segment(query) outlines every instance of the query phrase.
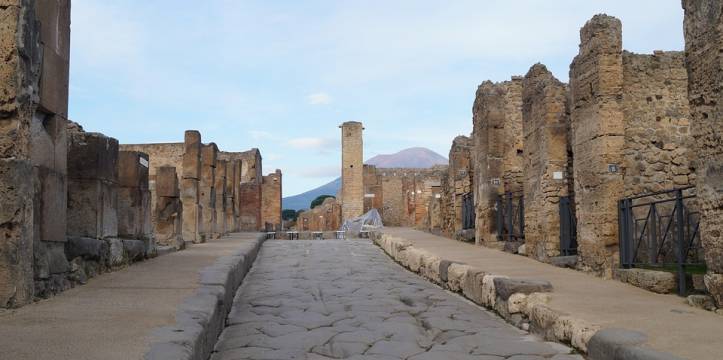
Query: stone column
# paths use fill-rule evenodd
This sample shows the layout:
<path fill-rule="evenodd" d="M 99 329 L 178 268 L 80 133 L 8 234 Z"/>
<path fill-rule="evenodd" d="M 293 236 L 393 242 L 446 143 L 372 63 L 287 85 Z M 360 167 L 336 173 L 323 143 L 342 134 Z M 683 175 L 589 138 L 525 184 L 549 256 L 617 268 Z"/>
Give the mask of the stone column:
<path fill-rule="evenodd" d="M 705 253 L 708 272 L 705 278 L 706 287 L 716 300 L 719 306 L 723 306 L 723 90 L 723 0 L 684 0 L 685 21 L 686 59 L 689 81 L 688 85 L 690 105 L 692 113 L 691 128 L 695 140 L 696 168 L 697 198 L 701 213 L 700 236 Z"/>
<path fill-rule="evenodd" d="M 215 143 L 202 146 L 201 153 L 201 168 L 200 191 L 199 203 L 201 204 L 204 234 L 206 239 L 213 237 L 217 233 L 216 228 L 216 216 L 215 173 L 218 151 L 218 149 Z"/>
<path fill-rule="evenodd" d="M 525 78 L 523 89 L 524 174 L 524 207 L 526 252 L 528 256 L 541 260 L 560 255 L 560 220 L 559 197 L 571 195 L 572 182 L 569 153 L 571 154 L 569 140 L 570 123 L 567 86 L 559 81 L 541 64 L 536 64 L 530 69 Z"/>
<path fill-rule="evenodd" d="M 229 232 L 238 232 L 238 211 L 235 200 L 237 196 L 239 180 L 240 161 L 236 160 L 229 160 L 227 165 L 226 198 L 226 204 L 225 213 L 227 228 Z"/>
<path fill-rule="evenodd" d="M 201 156 L 201 135 L 198 131 L 190 130 L 185 132 L 184 144 L 185 148 L 183 159 L 181 186 L 181 201 L 183 205 L 183 220 L 182 224 L 183 234 L 183 240 L 198 243 L 205 242 L 203 226 L 202 207 L 200 203 Z"/>
<path fill-rule="evenodd" d="M 176 247 L 178 249 L 183 249 L 185 245 L 182 232 L 183 208 L 180 197 L 179 181 L 175 167 L 164 166 L 157 168 L 156 175 L 156 206 L 154 210 L 155 226 L 154 232 L 155 238 L 159 245 Z"/>
<path fill-rule="evenodd" d="M 151 254 L 155 252 L 155 246 L 152 241 L 153 239 L 151 217 L 151 194 L 149 188 L 149 157 L 145 153 L 133 151 L 120 151 L 118 165 L 119 182 L 118 203 L 118 233 L 121 238 L 143 240 L 146 244 L 147 253 Z"/>
<path fill-rule="evenodd" d="M 225 160 L 218 160 L 216 165 L 215 182 L 215 206 L 216 213 L 215 217 L 216 223 L 215 228 L 216 236 L 219 237 L 223 236 L 228 233 L 226 211 L 227 206 L 228 208 L 227 200 L 227 196 L 226 192 L 227 190 L 228 162 Z"/>

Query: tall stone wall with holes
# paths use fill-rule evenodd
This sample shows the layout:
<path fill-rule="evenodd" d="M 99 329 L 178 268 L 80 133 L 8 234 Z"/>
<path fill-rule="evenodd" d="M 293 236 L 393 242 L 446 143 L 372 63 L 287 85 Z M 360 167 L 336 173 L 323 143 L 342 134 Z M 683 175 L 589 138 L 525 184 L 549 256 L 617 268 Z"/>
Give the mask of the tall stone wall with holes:
<path fill-rule="evenodd" d="M 571 109 L 577 226 L 581 268 L 609 278 L 618 261 L 618 200 L 622 197 L 688 186 L 695 183 L 689 137 L 689 108 L 685 100 L 687 78 L 681 53 L 659 51 L 652 55 L 641 55 L 624 52 L 622 48 L 622 25 L 618 19 L 605 15 L 596 15 L 581 30 L 580 52 L 571 65 Z"/>
<path fill-rule="evenodd" d="M 0 9 L 0 49 L 3 55 L 3 61 L 0 65 L 0 74 L 2 78 L 0 96 L 0 205 L 0 252 L 0 308 L 19 307 L 32 301 L 34 290 L 33 248 L 35 236 L 34 221 L 35 194 L 33 180 L 32 145 L 31 129 L 35 127 L 38 92 L 43 61 L 39 36 L 39 24 L 35 14 L 34 1 L 10 1 Z M 51 137 L 55 132 L 50 130 L 47 137 Z M 64 232 L 59 235 L 64 238 Z"/>
<path fill-rule="evenodd" d="M 423 228 L 428 228 L 429 207 L 432 194 L 432 187 L 440 185 L 440 180 L 447 171 L 447 166 L 437 166 L 426 169 L 402 168 L 377 168 L 377 175 L 381 177 L 382 208 L 380 212 L 384 226 L 405 226 Z"/>
<path fill-rule="evenodd" d="M 277 169 L 275 172 L 263 177 L 262 190 L 262 205 L 261 209 L 262 213 L 261 217 L 265 228 L 271 231 L 280 231 L 282 226 L 282 175 L 281 170 Z"/>
<path fill-rule="evenodd" d="M 723 3 L 719 0 L 684 0 L 685 20 L 686 60 L 688 79 L 688 91 L 691 110 L 691 130 L 694 141 L 697 195 L 697 200 L 701 210 L 700 237 L 704 249 L 708 272 L 705 278 L 706 287 L 716 300 L 719 306 L 723 306 L 723 117 L 723 51 Z"/>
<path fill-rule="evenodd" d="M 263 224 L 261 215 L 262 187 L 263 176 L 262 173 L 262 159 L 258 149 L 253 149 L 238 154 L 241 160 L 240 181 L 238 196 L 236 200 L 239 210 L 239 231 L 258 231 L 263 229 Z"/>
<path fill-rule="evenodd" d="M 442 195 L 440 203 L 442 216 L 441 227 L 442 233 L 449 237 L 455 237 L 460 236 L 463 229 L 463 217 L 462 208 L 464 196 L 472 192 L 472 164 L 471 160 L 472 142 L 471 138 L 464 136 L 458 136 L 453 141 L 449 154 L 449 163 L 447 175 L 442 183 Z"/>
<path fill-rule="evenodd" d="M 560 211 L 559 207 L 560 197 L 572 195 L 572 179 L 570 139 L 570 121 L 568 101 L 568 87 L 555 78 L 551 72 L 542 64 L 536 64 L 528 71 L 523 84 L 523 95 L 524 173 L 523 193 L 524 197 L 525 242 L 527 255 L 542 261 L 560 255 Z"/>
<path fill-rule="evenodd" d="M 298 216 L 296 226 L 296 231 L 310 231 L 314 232 L 319 231 L 336 231 L 340 229 L 342 224 L 341 217 L 342 205 L 334 198 L 326 198 L 321 205 L 309 210 L 303 212 Z"/>
<path fill-rule="evenodd" d="M 522 124 L 522 77 L 513 77 L 511 81 L 499 83 L 485 82 L 478 87 L 473 108 L 473 149 L 472 153 L 474 194 L 476 213 L 475 227 L 476 233 L 475 237 L 478 244 L 494 244 L 496 240 L 495 219 L 496 215 L 495 204 L 497 196 L 507 191 L 520 192 L 522 188 L 523 147 Z"/>
<path fill-rule="evenodd" d="M 341 191 L 342 215 L 343 220 L 353 219 L 362 215 L 364 207 L 363 159 L 363 126 L 361 122 L 346 122 L 341 125 L 342 151 L 342 187 Z"/>

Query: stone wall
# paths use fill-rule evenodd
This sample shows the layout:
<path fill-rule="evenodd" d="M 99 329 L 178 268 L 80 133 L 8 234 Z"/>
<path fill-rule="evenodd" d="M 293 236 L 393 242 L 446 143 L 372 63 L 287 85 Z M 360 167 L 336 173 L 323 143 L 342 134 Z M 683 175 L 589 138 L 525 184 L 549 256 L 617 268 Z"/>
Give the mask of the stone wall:
<path fill-rule="evenodd" d="M 203 238 L 208 239 L 215 238 L 217 234 L 216 223 L 216 193 L 215 182 L 218 148 L 214 142 L 206 145 L 202 145 L 201 152 L 201 172 L 199 196 L 199 201 L 202 212 L 201 218 L 203 223 L 202 227 Z"/>
<path fill-rule="evenodd" d="M 385 226 L 404 226 L 428 228 L 428 211 L 432 194 L 432 188 L 440 185 L 440 180 L 447 171 L 447 166 L 437 166 L 429 169 L 397 168 L 377 168 L 377 175 L 381 176 L 382 206 L 380 213 Z"/>
<path fill-rule="evenodd" d="M 321 205 L 309 210 L 302 212 L 297 219 L 296 226 L 296 231 L 336 231 L 340 229 L 342 224 L 341 219 L 342 205 L 334 198 L 326 198 Z"/>
<path fill-rule="evenodd" d="M 522 123 L 522 77 L 513 77 L 511 81 L 499 83 L 485 82 L 480 85 L 477 91 L 473 108 L 473 150 L 472 154 L 474 191 L 476 214 L 475 226 L 477 243 L 495 243 L 496 237 L 495 216 L 496 218 L 495 204 L 497 196 L 506 192 L 520 192 L 522 188 L 523 146 Z"/>
<path fill-rule="evenodd" d="M 723 46 L 723 2 L 719 0 L 684 0 L 685 19 L 686 61 L 687 66 L 689 98 L 692 115 L 691 120 L 691 130 L 695 145 L 697 198 L 701 213 L 700 236 L 705 253 L 708 272 L 705 278 L 706 287 L 716 300 L 719 306 L 723 306 L 723 137 L 723 90 L 721 86 L 723 82 L 723 59 L 721 50 Z"/>
<path fill-rule="evenodd" d="M 560 197 L 572 195 L 572 179 L 570 137 L 570 121 L 568 101 L 568 87 L 556 79 L 543 64 L 535 64 L 529 71 L 525 77 L 523 85 L 523 98 L 524 174 L 523 192 L 524 197 L 525 242 L 527 255 L 543 261 L 560 255 Z"/>
<path fill-rule="evenodd" d="M 364 208 L 363 212 L 366 213 L 375 208 L 383 217 L 383 210 L 384 204 L 382 186 L 382 177 L 376 166 L 364 164 L 363 167 L 364 201 Z"/>
<path fill-rule="evenodd" d="M 358 122 L 345 122 L 340 126 L 341 130 L 342 144 L 342 186 L 340 199 L 342 204 L 342 219 L 346 220 L 355 218 L 363 215 L 364 203 L 363 162 L 363 143 L 362 134 L 364 129 L 362 123 Z"/>
<path fill-rule="evenodd" d="M 225 160 L 217 160 L 215 172 L 215 207 L 216 211 L 215 218 L 215 228 L 216 232 L 215 236 L 219 237 L 230 232 L 231 230 L 227 223 L 227 206 L 228 208 L 227 199 L 227 182 L 233 180 L 228 178 L 228 162 Z"/>
<path fill-rule="evenodd" d="M 181 170 L 182 177 L 181 184 L 181 201 L 183 205 L 183 214 L 182 232 L 184 241 L 200 243 L 205 241 L 203 225 L 203 213 L 200 195 L 201 191 L 200 183 L 201 179 L 201 147 L 202 149 L 201 134 L 197 131 L 190 130 L 185 132 L 184 151 Z"/>
<path fill-rule="evenodd" d="M 261 212 L 262 220 L 266 229 L 270 231 L 278 231 L 282 230 L 282 171 L 277 169 L 275 172 L 263 177 L 262 192 L 262 201 Z"/>
<path fill-rule="evenodd" d="M 609 278 L 618 261 L 618 200 L 624 196 L 637 195 L 694 184 L 696 180 L 691 164 L 689 132 L 689 108 L 685 100 L 687 77 L 684 67 L 682 54 L 677 52 L 657 52 L 652 55 L 641 55 L 624 52 L 622 48 L 622 25 L 618 19 L 605 15 L 596 15 L 582 28 L 580 52 L 570 66 L 571 92 L 572 148 L 574 155 L 574 170 L 578 242 L 581 268 Z"/>

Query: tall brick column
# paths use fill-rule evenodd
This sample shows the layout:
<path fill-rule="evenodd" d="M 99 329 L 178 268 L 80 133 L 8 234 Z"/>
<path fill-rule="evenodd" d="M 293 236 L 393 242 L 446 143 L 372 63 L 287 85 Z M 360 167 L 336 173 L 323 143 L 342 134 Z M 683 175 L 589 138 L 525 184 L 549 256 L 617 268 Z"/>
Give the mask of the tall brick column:
<path fill-rule="evenodd" d="M 207 145 L 202 145 L 201 154 L 201 169 L 200 188 L 199 203 L 201 204 L 204 234 L 206 239 L 210 239 L 217 233 L 216 228 L 216 198 L 215 177 L 218 149 L 215 143 L 211 143 Z"/>
<path fill-rule="evenodd" d="M 228 233 L 226 213 L 226 209 L 228 205 L 226 201 L 227 199 L 226 193 L 227 189 L 228 163 L 226 160 L 218 160 L 216 164 L 215 175 L 215 208 L 216 212 L 215 219 L 215 228 L 216 236 L 220 237 Z"/>
<path fill-rule="evenodd" d="M 281 170 L 277 169 L 275 172 L 263 177 L 262 192 L 262 220 L 264 223 L 266 228 L 273 231 L 280 231 L 282 224 L 282 203 L 282 175 Z"/>
<path fill-rule="evenodd" d="M 342 211 L 342 220 L 344 221 L 358 217 L 363 214 L 364 204 L 363 163 L 363 141 L 362 134 L 364 129 L 362 123 L 358 122 L 345 122 L 340 126 L 342 139 L 342 187 L 341 191 Z"/>
<path fill-rule="evenodd" d="M 183 240 L 196 243 L 200 243 L 205 241 L 203 226 L 203 221 L 202 206 L 200 202 L 201 159 L 201 135 L 198 131 L 190 130 L 185 132 L 184 144 L 185 148 L 183 159 L 181 186 L 181 201 L 183 205 L 183 221 L 182 226 L 183 232 Z"/>
<path fill-rule="evenodd" d="M 692 114 L 691 129 L 695 139 L 697 160 L 697 197 L 701 212 L 700 235 L 705 254 L 708 271 L 705 280 L 708 290 L 715 298 L 719 306 L 723 306 L 723 118 L 723 0 L 684 0 L 685 22 L 686 59 L 689 82 L 689 97 Z"/>
<path fill-rule="evenodd" d="M 607 277 L 611 276 L 618 242 L 617 230 L 618 222 L 617 197 L 613 194 L 623 194 L 624 186 L 622 170 L 624 143 L 624 125 L 622 101 L 623 82 L 622 25 L 618 19 L 605 15 L 595 15 L 581 30 L 580 52 L 570 66 L 571 112 L 573 139 L 575 193 L 577 202 L 578 240 L 580 256 L 583 268 Z"/>
<path fill-rule="evenodd" d="M 524 176 L 525 241 L 527 255 L 541 260 L 560 255 L 560 222 L 559 197 L 572 195 L 572 178 L 569 154 L 571 154 L 569 140 L 570 123 L 567 86 L 559 81 L 541 64 L 536 64 L 529 71 L 525 77 L 523 89 Z"/>

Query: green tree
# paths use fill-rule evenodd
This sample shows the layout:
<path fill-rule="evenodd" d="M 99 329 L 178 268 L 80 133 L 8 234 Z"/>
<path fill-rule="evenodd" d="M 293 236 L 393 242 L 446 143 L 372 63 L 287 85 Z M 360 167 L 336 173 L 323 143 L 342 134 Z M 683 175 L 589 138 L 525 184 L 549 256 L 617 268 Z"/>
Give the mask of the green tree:
<path fill-rule="evenodd" d="M 324 202 L 325 199 L 330 198 L 335 198 L 334 196 L 328 195 L 320 195 L 311 202 L 310 207 L 312 209 L 320 205 Z"/>
<path fill-rule="evenodd" d="M 296 211 L 292 209 L 286 209 L 282 210 L 282 216 L 283 220 L 290 221 L 294 221 L 296 220 L 298 215 Z"/>

